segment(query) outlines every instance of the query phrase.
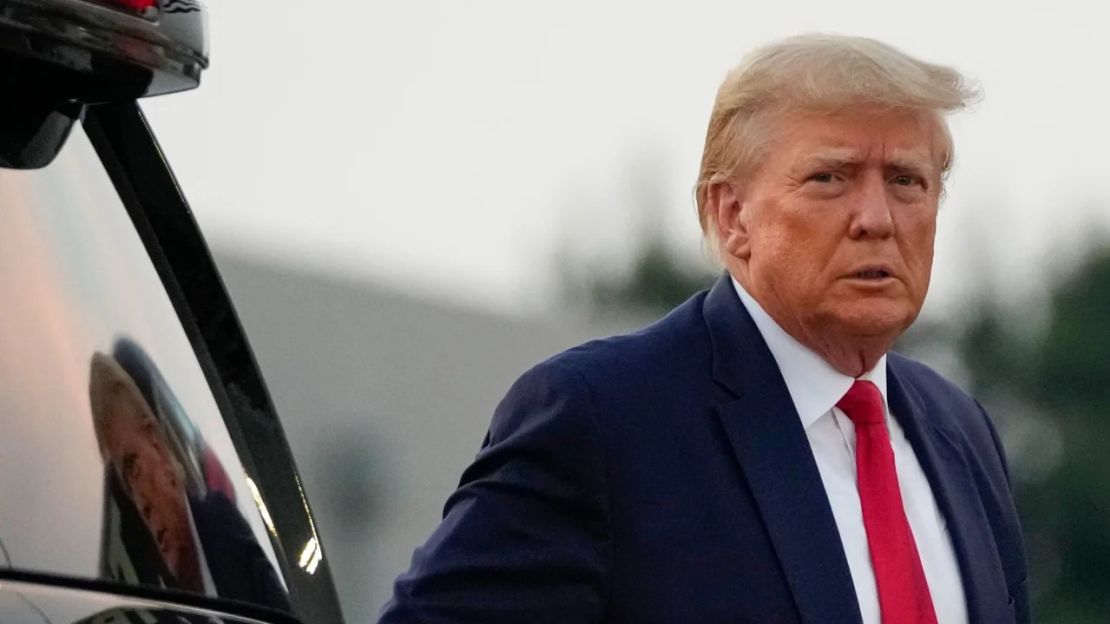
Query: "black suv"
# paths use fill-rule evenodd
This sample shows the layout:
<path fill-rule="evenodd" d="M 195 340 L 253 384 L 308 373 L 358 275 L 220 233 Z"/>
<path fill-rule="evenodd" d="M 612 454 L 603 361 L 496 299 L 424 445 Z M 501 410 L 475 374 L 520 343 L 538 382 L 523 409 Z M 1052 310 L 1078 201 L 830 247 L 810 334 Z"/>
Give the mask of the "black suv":
<path fill-rule="evenodd" d="M 196 87 L 207 64 L 204 8 L 194 0 L 0 0 L 0 622 L 7 624 L 56 623 L 123 624 L 245 622 L 325 624 L 342 621 L 326 558 L 285 438 L 244 335 L 201 234 L 136 100 Z"/>

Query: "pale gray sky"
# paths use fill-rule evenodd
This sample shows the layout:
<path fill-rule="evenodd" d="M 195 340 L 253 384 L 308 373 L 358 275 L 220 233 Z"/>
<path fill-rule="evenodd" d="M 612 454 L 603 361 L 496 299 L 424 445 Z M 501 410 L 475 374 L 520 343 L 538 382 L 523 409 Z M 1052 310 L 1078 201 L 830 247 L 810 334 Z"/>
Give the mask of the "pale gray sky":
<path fill-rule="evenodd" d="M 970 259 L 990 260 L 990 273 L 1014 299 L 1035 290 L 1041 277 L 1066 264 L 1095 224 L 1110 225 L 1110 111 L 1108 11 L 1101 2 L 840 2 L 592 1 L 530 2 L 503 0 L 310 3 L 285 0 L 209 1 L 212 63 L 200 90 L 144 104 L 209 239 L 284 262 L 349 273 L 464 305 L 517 313 L 535 313 L 552 300 L 553 261 L 561 249 L 616 261 L 626 256 L 638 223 L 628 170 L 636 161 L 653 166 L 665 209 L 659 217 L 676 244 L 696 253 L 699 238 L 690 194 L 712 98 L 723 74 L 754 46 L 784 35 L 818 31 L 874 36 L 930 61 L 952 64 L 981 82 L 987 97 L 977 108 L 952 119 L 958 160 L 941 218 L 932 308 L 943 311 L 967 290 Z"/>

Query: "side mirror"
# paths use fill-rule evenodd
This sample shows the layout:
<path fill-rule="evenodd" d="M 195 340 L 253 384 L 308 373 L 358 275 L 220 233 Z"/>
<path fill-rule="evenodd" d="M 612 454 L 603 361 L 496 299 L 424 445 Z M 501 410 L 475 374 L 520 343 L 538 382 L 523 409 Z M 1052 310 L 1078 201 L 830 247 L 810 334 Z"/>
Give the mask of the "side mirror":
<path fill-rule="evenodd" d="M 199 3 L 193 0 L 0 0 L 0 94 L 0 168 L 33 169 L 48 165 L 63 146 L 74 122 L 81 117 L 83 105 L 126 101 L 198 87 L 202 70 L 208 66 L 204 11 Z"/>

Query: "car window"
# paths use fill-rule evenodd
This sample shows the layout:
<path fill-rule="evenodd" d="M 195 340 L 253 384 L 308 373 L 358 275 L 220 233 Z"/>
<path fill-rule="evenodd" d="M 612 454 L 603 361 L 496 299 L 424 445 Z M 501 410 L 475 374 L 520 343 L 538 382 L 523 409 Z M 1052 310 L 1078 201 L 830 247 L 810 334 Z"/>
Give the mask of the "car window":
<path fill-rule="evenodd" d="M 200 364 L 135 228 L 80 124 L 57 157 L 47 168 L 28 171 L 0 170 L 0 295 L 4 301 L 0 330 L 0 501 L 0 567 L 168 588 L 288 609 L 287 591 L 270 539 L 269 515 L 243 469 Z"/>

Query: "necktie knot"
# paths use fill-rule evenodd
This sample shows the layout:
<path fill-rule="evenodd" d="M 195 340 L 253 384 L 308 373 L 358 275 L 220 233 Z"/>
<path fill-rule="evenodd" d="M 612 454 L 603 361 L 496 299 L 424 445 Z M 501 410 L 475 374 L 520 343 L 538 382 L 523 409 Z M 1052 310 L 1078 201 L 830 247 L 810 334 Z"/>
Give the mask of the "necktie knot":
<path fill-rule="evenodd" d="M 882 396 L 878 388 L 871 381 L 856 380 L 846 394 L 838 401 L 837 405 L 853 422 L 856 426 L 883 423 L 885 413 Z"/>

